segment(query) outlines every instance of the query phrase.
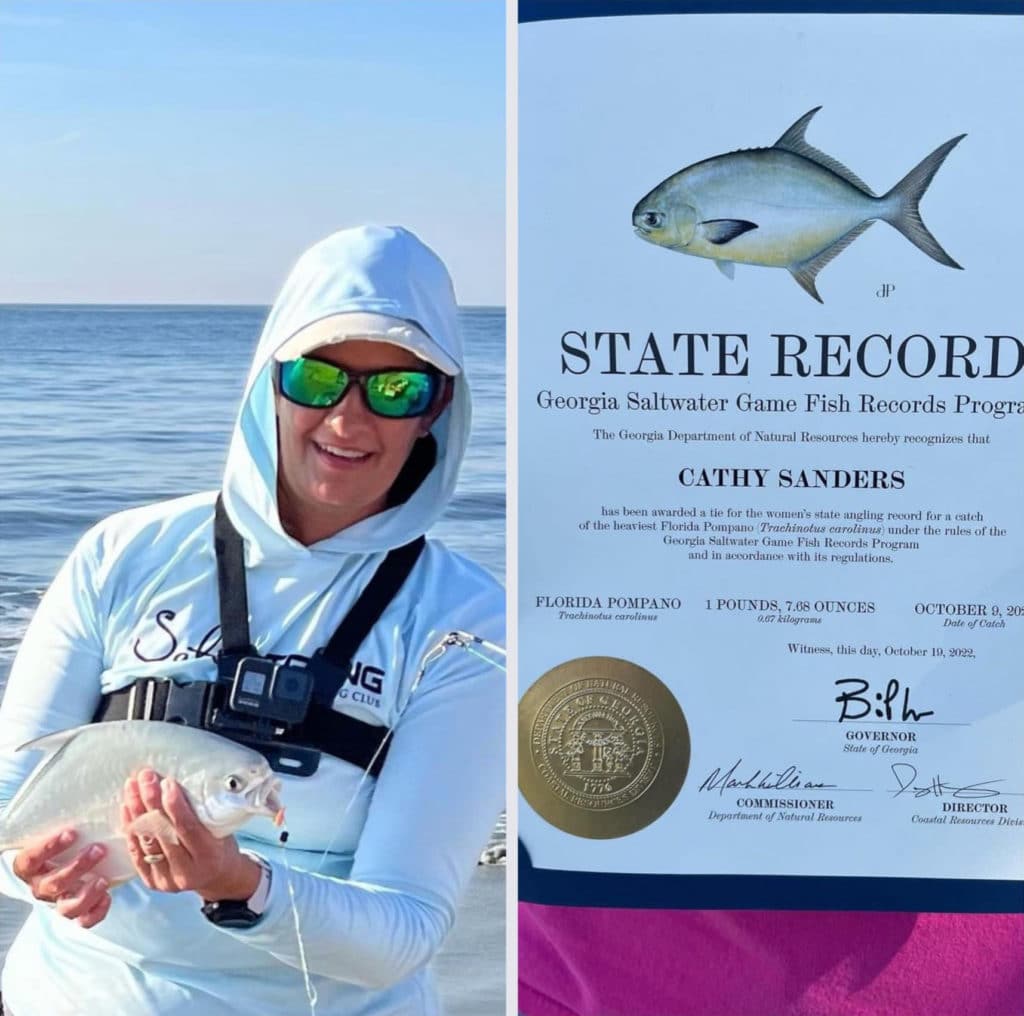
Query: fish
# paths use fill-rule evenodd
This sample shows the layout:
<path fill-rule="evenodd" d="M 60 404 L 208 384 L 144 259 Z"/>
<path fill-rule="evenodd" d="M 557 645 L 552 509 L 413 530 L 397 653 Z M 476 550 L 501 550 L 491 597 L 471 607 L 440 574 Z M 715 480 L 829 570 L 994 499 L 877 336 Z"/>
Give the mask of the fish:
<path fill-rule="evenodd" d="M 886 221 L 929 257 L 950 268 L 962 269 L 925 226 L 918 207 L 937 170 L 966 134 L 960 134 L 936 148 L 885 194 L 876 195 L 865 182 L 838 161 L 810 145 L 804 137 L 809 124 L 821 105 L 800 117 L 771 147 L 746 149 L 715 156 L 693 164 L 666 178 L 636 204 L 632 214 L 633 230 L 642 240 L 681 253 L 711 259 L 727 277 L 733 278 L 735 262 L 787 269 L 810 296 L 823 303 L 816 285 L 817 274 L 877 220 Z"/>
<path fill-rule="evenodd" d="M 58 864 L 66 863 L 87 844 L 101 843 L 108 849 L 105 858 L 92 870 L 95 877 L 104 877 L 113 888 L 138 875 L 128 852 L 128 839 L 120 821 L 125 781 L 147 767 L 179 782 L 201 823 L 220 839 L 234 833 L 254 816 L 267 816 L 280 826 L 284 813 L 279 796 L 281 783 L 262 754 L 205 730 L 164 722 L 124 720 L 86 725 L 45 735 L 21 746 L 16 750 L 46 752 L 0 816 L 0 851 L 21 848 L 33 839 L 72 826 L 78 835 L 73 845 L 53 859 Z M 146 812 L 128 828 L 133 835 L 159 835 L 172 843 L 178 842 L 169 821 L 160 812 Z"/>

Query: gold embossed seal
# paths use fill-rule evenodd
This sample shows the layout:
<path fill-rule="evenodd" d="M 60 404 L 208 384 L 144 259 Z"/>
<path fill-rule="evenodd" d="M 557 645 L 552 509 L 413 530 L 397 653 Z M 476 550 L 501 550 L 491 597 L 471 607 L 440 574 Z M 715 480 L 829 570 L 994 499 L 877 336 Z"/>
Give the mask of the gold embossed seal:
<path fill-rule="evenodd" d="M 638 831 L 662 815 L 683 787 L 690 759 L 690 736 L 683 712 L 669 688 L 650 672 L 624 659 L 594 656 L 575 659 L 556 666 L 535 682 L 521 699 L 519 710 L 519 785 L 529 804 L 547 821 L 568 833 L 589 838 L 615 838 Z"/>

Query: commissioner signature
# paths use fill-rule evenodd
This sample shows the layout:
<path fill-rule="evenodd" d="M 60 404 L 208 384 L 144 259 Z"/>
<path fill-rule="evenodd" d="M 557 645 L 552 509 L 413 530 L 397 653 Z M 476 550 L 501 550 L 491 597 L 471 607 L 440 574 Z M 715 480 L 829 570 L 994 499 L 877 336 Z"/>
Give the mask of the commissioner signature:
<path fill-rule="evenodd" d="M 914 786 L 918 776 L 916 767 L 908 763 L 892 763 L 891 769 L 899 787 L 892 792 L 895 798 L 909 792 L 916 798 L 932 796 L 939 797 L 948 796 L 961 799 L 980 799 L 999 796 L 1001 791 L 993 788 L 991 784 L 1006 782 L 1002 779 L 989 780 L 961 786 L 947 782 L 937 775 L 921 786 Z"/>
<path fill-rule="evenodd" d="M 744 761 L 739 758 L 731 767 L 723 772 L 721 767 L 717 767 L 707 776 L 698 789 L 700 791 L 716 791 L 722 796 L 726 790 L 740 789 L 745 790 L 832 789 L 837 785 L 805 779 L 798 766 L 790 765 L 780 771 L 758 768 L 750 775 L 737 773 Z"/>

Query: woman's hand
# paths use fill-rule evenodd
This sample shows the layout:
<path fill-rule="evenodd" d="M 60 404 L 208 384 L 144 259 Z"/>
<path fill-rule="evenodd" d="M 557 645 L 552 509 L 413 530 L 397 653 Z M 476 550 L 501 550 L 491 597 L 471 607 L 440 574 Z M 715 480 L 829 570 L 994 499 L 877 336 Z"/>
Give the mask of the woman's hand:
<path fill-rule="evenodd" d="M 100 844 L 94 844 L 82 850 L 66 864 L 59 864 L 53 859 L 66 851 L 78 834 L 71 828 L 54 834 L 37 838 L 21 849 L 14 859 L 13 868 L 15 875 L 29 886 L 34 897 L 40 901 L 54 904 L 58 914 L 77 921 L 82 928 L 90 928 L 104 919 L 112 903 L 107 881 L 94 873 L 93 869 L 105 857 L 106 849 Z"/>
<path fill-rule="evenodd" d="M 256 891 L 261 875 L 260 865 L 240 852 L 234 837 L 216 838 L 198 819 L 180 785 L 172 779 L 162 779 L 153 770 L 145 769 L 126 782 L 122 818 L 131 858 L 144 883 L 152 889 L 167 892 L 195 891 L 207 901 L 235 899 L 246 900 Z M 132 823 L 147 813 L 154 813 L 158 820 L 149 819 L 154 833 L 132 831 Z"/>

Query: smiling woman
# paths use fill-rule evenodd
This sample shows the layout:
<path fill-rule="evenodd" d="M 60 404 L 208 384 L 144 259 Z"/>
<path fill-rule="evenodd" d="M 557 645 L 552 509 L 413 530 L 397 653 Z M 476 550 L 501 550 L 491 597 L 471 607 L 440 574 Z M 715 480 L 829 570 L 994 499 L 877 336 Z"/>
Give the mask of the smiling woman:
<path fill-rule="evenodd" d="M 432 425 L 451 400 L 451 381 L 440 382 L 435 370 L 414 354 L 395 344 L 351 337 L 342 345 L 315 346 L 307 357 L 282 362 L 278 376 L 278 434 L 281 463 L 278 479 L 278 502 L 283 526 L 298 541 L 309 544 L 385 509 L 391 492 L 403 469 L 422 467 L 422 459 L 410 460 L 414 445 L 428 436 Z M 317 324 L 331 326 L 337 336 L 347 336 L 352 326 L 341 316 Z M 403 326 L 397 319 L 385 319 L 385 327 Z"/>
<path fill-rule="evenodd" d="M 475 653 L 449 652 L 449 632 L 465 632 L 494 647 L 503 639 L 504 593 L 484 569 L 425 536 L 453 495 L 469 432 L 469 394 L 452 283 L 441 260 L 413 234 L 401 228 L 363 227 L 334 234 L 308 250 L 294 267 L 265 324 L 247 382 L 220 489 L 113 515 L 86 534 L 47 591 L 20 648 L 0 711 L 0 744 L 8 746 L 89 722 L 170 720 L 200 726 L 259 750 L 276 770 L 287 815 L 287 859 L 270 818 L 258 818 L 236 836 L 214 836 L 160 760 L 143 757 L 116 800 L 136 878 L 111 891 L 85 825 L 49 828 L 0 864 L 0 890 L 34 904 L 32 914 L 10 950 L 3 978 L 4 999 L 17 1014 L 82 1012 L 84 990 L 100 991 L 85 1009 L 134 1016 L 318 1013 L 322 1016 L 430 1016 L 440 1011 L 429 963 L 452 925 L 454 911 L 503 800 L 503 684 L 495 667 Z M 0 797 L 10 797 L 31 768 L 24 755 L 8 750 L 0 758 Z M 143 651 L 155 625 L 174 623 L 176 645 L 208 648 L 159 656 Z"/>

